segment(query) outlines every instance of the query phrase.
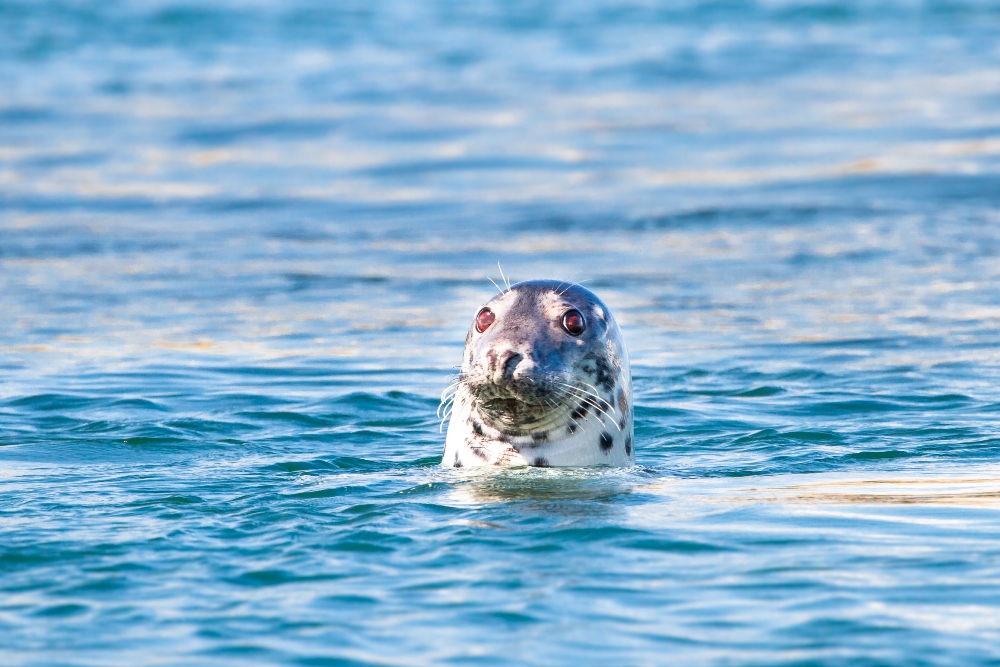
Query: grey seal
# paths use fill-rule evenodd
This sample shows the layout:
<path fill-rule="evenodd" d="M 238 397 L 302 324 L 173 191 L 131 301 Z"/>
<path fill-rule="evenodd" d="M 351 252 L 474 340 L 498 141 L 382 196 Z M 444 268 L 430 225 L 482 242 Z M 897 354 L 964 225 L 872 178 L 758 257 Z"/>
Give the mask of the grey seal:
<path fill-rule="evenodd" d="M 445 419 L 450 415 L 442 466 L 450 467 L 497 465 L 558 466 L 610 465 L 623 467 L 634 463 L 632 388 L 629 359 L 619 327 L 608 309 L 594 293 L 579 285 L 551 280 L 533 280 L 512 285 L 479 308 L 467 334 L 462 366 L 456 382 L 441 396 Z"/>

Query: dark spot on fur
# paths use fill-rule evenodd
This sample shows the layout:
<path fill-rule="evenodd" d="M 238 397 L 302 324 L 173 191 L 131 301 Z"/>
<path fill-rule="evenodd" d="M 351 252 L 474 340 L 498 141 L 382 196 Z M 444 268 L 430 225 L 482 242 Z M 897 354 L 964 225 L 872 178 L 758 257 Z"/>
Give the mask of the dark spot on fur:
<path fill-rule="evenodd" d="M 464 467 L 460 459 L 459 453 L 456 450 L 454 458 L 453 467 L 458 468 Z"/>
<path fill-rule="evenodd" d="M 574 434 L 578 427 L 575 423 L 571 423 L 569 424 L 568 424 L 566 429 L 568 434 Z"/>
<path fill-rule="evenodd" d="M 612 367 L 607 358 L 596 353 L 591 353 L 582 359 L 578 367 L 581 371 L 594 380 L 594 384 L 610 394 L 614 390 L 616 383 L 615 377 L 617 373 Z"/>
<path fill-rule="evenodd" d="M 614 445 L 614 439 L 610 434 L 606 432 L 602 432 L 599 444 L 600 448 L 603 453 L 608 454 Z"/>
<path fill-rule="evenodd" d="M 549 438 L 548 432 L 538 432 L 540 433 L 535 433 L 531 436 L 533 441 L 537 443 L 538 442 L 546 442 Z"/>
<path fill-rule="evenodd" d="M 596 383 L 606 391 L 611 392 L 615 387 L 615 375 L 606 358 L 599 356 L 594 356 L 595 370 L 594 375 Z"/>
<path fill-rule="evenodd" d="M 536 467 L 549 467 L 548 460 L 543 457 L 536 457 L 533 462 L 532 465 Z"/>
<path fill-rule="evenodd" d="M 625 393 L 623 389 L 620 389 L 618 395 L 618 403 L 620 410 L 623 414 L 627 414 L 628 410 L 628 400 Z"/>
<path fill-rule="evenodd" d="M 485 461 L 489 458 L 486 452 L 484 452 L 482 447 L 476 445 L 471 441 L 465 441 L 471 453 L 478 458 L 483 461 Z"/>
<path fill-rule="evenodd" d="M 625 451 L 627 455 L 631 455 L 632 451 L 632 436 L 627 434 L 625 441 Z"/>
<path fill-rule="evenodd" d="M 476 435 L 481 436 L 485 436 L 481 424 L 473 419 L 471 422 L 473 431 Z"/>
<path fill-rule="evenodd" d="M 572 419 L 577 421 L 583 419 L 587 416 L 590 406 L 588 403 L 582 403 L 572 412 L 571 417 Z"/>

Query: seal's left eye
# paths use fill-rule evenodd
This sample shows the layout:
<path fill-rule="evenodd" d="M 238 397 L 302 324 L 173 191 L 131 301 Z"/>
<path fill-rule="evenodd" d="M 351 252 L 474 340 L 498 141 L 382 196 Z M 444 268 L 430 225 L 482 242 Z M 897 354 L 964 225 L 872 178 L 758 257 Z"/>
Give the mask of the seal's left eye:
<path fill-rule="evenodd" d="M 584 317 L 578 310 L 572 309 L 563 314 L 562 325 L 565 331 L 571 335 L 578 336 L 585 330 L 586 324 Z"/>
<path fill-rule="evenodd" d="M 483 333 L 495 320 L 495 314 L 490 309 L 483 307 L 476 316 L 475 324 L 476 328 L 479 333 Z"/>

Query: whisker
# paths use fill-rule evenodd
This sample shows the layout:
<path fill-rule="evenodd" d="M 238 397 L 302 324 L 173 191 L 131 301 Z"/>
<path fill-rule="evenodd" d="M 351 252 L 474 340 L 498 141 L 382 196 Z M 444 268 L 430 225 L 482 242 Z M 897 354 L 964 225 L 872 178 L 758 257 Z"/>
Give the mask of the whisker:
<path fill-rule="evenodd" d="M 437 409 L 436 414 L 438 418 L 442 418 L 442 414 L 448 411 L 449 407 L 454 404 L 454 397 L 446 401 L 441 401 Z"/>
<path fill-rule="evenodd" d="M 582 401 L 583 403 L 592 407 L 604 417 L 611 421 L 620 433 L 621 428 L 612 414 L 608 414 L 607 407 L 617 412 L 613 406 L 603 399 L 597 398 L 585 393 L 580 389 L 571 385 L 565 385 L 569 390 L 568 394 Z M 603 419 L 599 416 L 598 418 L 602 426 L 606 426 Z"/>
<path fill-rule="evenodd" d="M 438 417 L 440 418 L 439 433 L 443 432 L 444 423 L 449 419 L 452 414 L 454 410 L 454 401 L 451 401 L 445 406 L 443 411 L 439 409 Z"/>
<path fill-rule="evenodd" d="M 562 295 L 566 290 L 560 291 L 559 290 L 563 285 L 567 285 L 566 289 L 568 290 L 572 283 L 572 274 L 561 281 L 560 282 L 556 289 L 558 295 Z"/>
<path fill-rule="evenodd" d="M 499 261 L 498 262 L 498 269 L 500 270 L 501 276 L 504 282 L 507 287 L 507 291 L 509 292 L 511 287 L 509 281 L 504 274 L 502 270 L 502 268 Z"/>
<path fill-rule="evenodd" d="M 556 411 L 560 406 L 559 403 L 550 397 L 545 396 L 547 397 L 543 397 L 543 401 L 551 408 Z"/>
<path fill-rule="evenodd" d="M 597 388 L 593 385 L 586 382 L 581 382 L 589 388 L 594 395 L 599 395 Z M 617 414 L 618 410 L 616 406 L 613 402 L 606 401 L 604 398 L 599 399 L 603 401 Z"/>
<path fill-rule="evenodd" d="M 564 284 L 568 285 L 562 290 L 557 292 L 558 295 L 561 296 L 573 286 L 582 286 L 583 283 L 588 282 L 593 282 L 590 280 L 572 281 L 569 279 L 562 281 L 558 287 L 557 285 L 557 290 Z"/>
<path fill-rule="evenodd" d="M 596 393 L 599 393 L 597 388 L 593 385 L 587 382 L 581 380 L 580 383 L 591 390 L 592 391 Z"/>
<path fill-rule="evenodd" d="M 436 412 L 436 416 L 444 421 L 450 413 L 457 395 L 459 389 L 466 379 L 460 371 L 453 381 L 442 391 Z"/>
<path fill-rule="evenodd" d="M 593 392 L 587 391 L 580 387 L 571 384 L 559 382 L 563 385 L 588 396 L 592 397 L 607 409 L 612 411 L 617 414 L 618 410 L 616 406 L 602 397 L 597 393 L 595 387 Z"/>

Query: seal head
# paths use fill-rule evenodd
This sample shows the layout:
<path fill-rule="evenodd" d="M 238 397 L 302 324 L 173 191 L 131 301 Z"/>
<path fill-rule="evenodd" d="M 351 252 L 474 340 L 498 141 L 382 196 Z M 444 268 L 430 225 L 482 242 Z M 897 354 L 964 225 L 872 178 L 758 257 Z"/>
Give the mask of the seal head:
<path fill-rule="evenodd" d="M 452 409 L 442 464 L 446 466 L 496 465 L 573 466 L 600 464 L 624 466 L 633 463 L 633 421 L 630 371 L 627 353 L 618 327 L 607 307 L 590 291 L 576 284 L 548 280 L 520 282 L 490 300 L 477 313 L 467 335 L 461 372 L 452 392 L 446 391 L 442 406 Z"/>

